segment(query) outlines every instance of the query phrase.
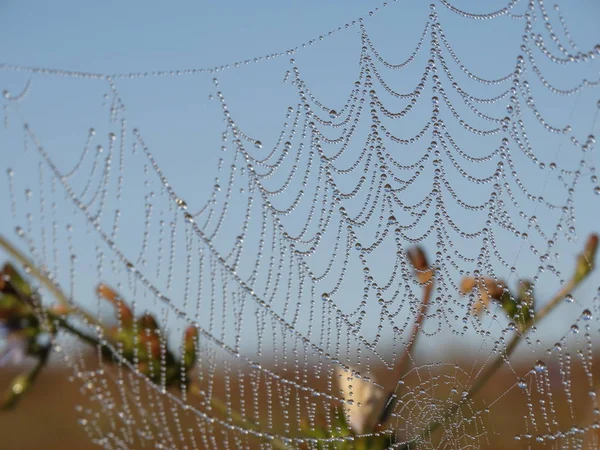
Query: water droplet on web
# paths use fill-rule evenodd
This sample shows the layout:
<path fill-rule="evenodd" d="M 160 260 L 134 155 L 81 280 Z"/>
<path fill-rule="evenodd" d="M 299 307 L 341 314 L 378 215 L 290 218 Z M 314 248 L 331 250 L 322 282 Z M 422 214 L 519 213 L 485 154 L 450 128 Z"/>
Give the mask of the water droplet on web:
<path fill-rule="evenodd" d="M 534 368 L 536 372 L 538 372 L 540 373 L 545 371 L 547 367 L 545 363 L 543 361 L 539 360 L 535 363 L 535 364 Z"/>
<path fill-rule="evenodd" d="M 523 378 L 519 378 L 518 383 L 517 381 L 517 386 L 522 389 L 525 389 L 527 387 L 527 383 L 526 382 Z"/>
<path fill-rule="evenodd" d="M 572 294 L 567 294 L 565 297 L 565 302 L 569 303 L 573 303 L 574 302 L 574 298 Z"/>
<path fill-rule="evenodd" d="M 261 141 L 257 140 L 256 140 L 254 144 L 256 148 L 261 149 L 263 145 Z"/>
<path fill-rule="evenodd" d="M 337 117 L 338 113 L 334 110 L 333 109 L 329 111 L 329 117 L 333 119 L 335 119 Z"/>
<path fill-rule="evenodd" d="M 585 309 L 582 314 L 582 318 L 585 320 L 589 320 L 592 319 L 593 316 L 591 311 L 589 309 Z"/>

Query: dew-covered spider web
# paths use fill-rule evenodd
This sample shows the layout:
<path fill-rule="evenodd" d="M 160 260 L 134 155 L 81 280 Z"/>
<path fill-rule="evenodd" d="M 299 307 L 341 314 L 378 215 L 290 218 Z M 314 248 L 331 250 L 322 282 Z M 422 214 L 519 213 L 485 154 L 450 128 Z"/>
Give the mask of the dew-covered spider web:
<path fill-rule="evenodd" d="M 159 364 L 143 367 L 139 354 L 130 359 L 89 320 L 72 318 L 72 325 L 100 340 L 93 354 L 76 339 L 59 333 L 54 342 L 54 363 L 70 368 L 72 382 L 80 386 L 79 423 L 93 442 L 106 449 L 297 448 L 344 448 L 363 435 L 388 436 L 391 448 L 599 448 L 600 406 L 596 396 L 600 309 L 599 278 L 594 273 L 530 331 L 524 329 L 526 306 L 533 318 L 571 278 L 589 232 L 600 230 L 600 192 L 594 134 L 600 109 L 599 44 L 577 36 L 600 40 L 597 29 L 581 32 L 577 18 L 590 14 L 600 20 L 600 10 L 565 1 L 459 2 L 440 0 L 430 5 L 390 1 L 297 47 L 211 68 L 123 73 L 90 73 L 4 63 L 0 67 L 4 121 L 2 143 L 4 232 L 70 297 L 108 328 L 126 326 L 96 286 L 111 286 L 140 318 L 147 312 L 158 318 Z M 189 379 L 172 370 L 172 356 L 184 353 L 183 334 L 191 326 L 199 334 Z M 497 373 L 475 396 L 468 393 L 519 333 L 523 335 L 516 352 L 502 361 Z M 535 304 L 522 302 L 511 320 L 499 303 L 486 301 L 500 285 L 512 300 L 535 297 Z M 368 426 L 370 410 L 387 407 L 385 422 Z M 426 253 L 427 268 L 415 267 L 415 245 Z M 41 287 L 45 305 L 55 299 Z"/>

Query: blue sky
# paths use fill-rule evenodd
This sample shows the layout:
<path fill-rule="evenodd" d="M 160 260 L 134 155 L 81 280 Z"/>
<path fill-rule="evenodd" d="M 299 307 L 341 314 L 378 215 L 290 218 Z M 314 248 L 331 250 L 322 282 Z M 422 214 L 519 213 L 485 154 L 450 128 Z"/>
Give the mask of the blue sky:
<path fill-rule="evenodd" d="M 363 1 L 316 1 L 290 2 L 276 1 L 186 2 L 162 4 L 137 1 L 90 3 L 66 1 L 56 3 L 0 1 L 0 63 L 106 74 L 202 68 L 208 68 L 278 52 L 318 39 L 316 43 L 291 55 L 313 93 L 323 103 L 339 110 L 356 80 L 360 43 L 358 27 L 343 28 L 357 17 L 366 17 L 365 24 L 373 43 L 390 61 L 401 61 L 409 55 L 419 39 L 429 12 L 428 2 L 406 0 L 391 4 L 373 17 L 368 17 L 369 6 Z M 117 78 L 115 84 L 127 108 L 128 126 L 139 128 L 165 175 L 190 205 L 190 210 L 199 209 L 213 194 L 215 168 L 218 164 L 222 118 L 217 101 L 208 97 L 217 91 L 211 78 L 216 74 L 230 110 L 245 133 L 262 141 L 265 148 L 274 145 L 287 105 L 296 103 L 296 92 L 281 81 L 292 66 L 287 55 L 275 59 L 217 73 L 177 77 Z M 9 113 L 9 128 L 2 138 L 2 171 L 11 166 L 19 174 L 33 169 L 37 181 L 38 164 L 31 152 L 23 153 L 22 136 L 15 125 L 25 117 L 61 169 L 74 166 L 91 126 L 104 138 L 112 128 L 108 123 L 104 95 L 110 92 L 106 82 L 58 76 L 32 75 L 27 72 L 0 71 L 0 88 L 17 94 L 31 80 L 29 97 Z M 490 21 L 466 21 L 436 4 L 448 38 L 466 66 L 483 78 L 503 76 L 514 67 L 514 57 L 520 45 L 522 22 L 507 18 Z M 539 107 L 553 124 L 571 121 L 578 136 L 586 136 L 591 131 L 599 91 L 587 90 L 581 95 L 558 99 L 533 85 Z M 561 2 L 575 42 L 587 51 L 600 41 L 598 1 Z M 533 127 L 531 136 L 544 160 L 555 158 L 560 167 L 573 167 L 567 137 L 544 134 Z M 586 174 L 577 198 L 579 235 L 583 237 L 591 230 L 598 230 L 596 222 L 598 199 Z M 541 62 L 551 81 L 564 88 L 583 76 L 593 79 L 598 73 L 598 64 L 579 64 L 580 72 Z M 387 75 L 401 91 L 410 91 L 419 80 L 423 65 Z M 129 175 L 128 192 L 141 198 L 145 193 L 142 162 Z M 474 12 L 485 12 L 504 6 L 504 2 L 461 1 L 452 4 Z M 565 254 L 557 265 L 562 272 L 571 270 L 572 256 L 583 245 L 582 241 L 557 247 Z M 78 271 L 78 282 L 82 293 L 94 286 L 94 272 Z M 122 234 L 138 237 L 144 220 L 122 224 Z M 518 270 L 526 277 L 537 262 L 523 254 Z M 25 205 L 18 215 L 23 221 L 28 207 L 22 193 L 29 182 L 19 179 L 17 196 Z M 0 233 L 14 237 L 14 222 L 5 219 L 0 226 Z M 544 174 L 524 172 L 534 184 L 545 184 Z M 473 95 L 484 96 L 501 89 L 474 87 Z M 595 289 L 591 286 L 576 299 L 587 304 Z M 143 205 L 131 204 L 132 217 L 143 217 Z M 81 225 L 80 241 L 94 233 Z M 0 202 L 9 205 L 7 191 L 0 190 Z M 554 286 L 541 286 L 540 291 L 548 295 Z M 551 196 L 555 187 L 550 183 L 544 190 Z M 570 321 L 577 317 L 580 308 L 572 310 Z M 328 38 L 327 31 L 345 28 Z M 457 190 L 469 187 L 457 180 Z M 128 250 L 127 238 L 119 244 Z M 598 163 L 597 152 L 589 156 Z M 468 192 L 476 199 L 477 191 Z"/>

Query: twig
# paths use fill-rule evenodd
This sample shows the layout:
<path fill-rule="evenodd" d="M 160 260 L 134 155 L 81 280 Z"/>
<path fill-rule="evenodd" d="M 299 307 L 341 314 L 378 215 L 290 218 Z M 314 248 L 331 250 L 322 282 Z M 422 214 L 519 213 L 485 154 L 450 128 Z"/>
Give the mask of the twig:
<path fill-rule="evenodd" d="M 74 327 L 64 318 L 54 314 L 51 314 L 51 319 L 55 321 L 60 328 L 76 336 L 88 344 L 103 347 L 107 347 L 99 339 L 83 332 Z M 219 411 L 224 414 L 230 414 L 231 419 L 243 428 L 250 430 L 256 430 L 260 431 L 258 426 L 244 418 L 241 414 L 234 410 L 229 411 L 226 405 L 219 399 L 215 397 L 211 399 L 211 408 L 217 409 Z M 288 447 L 282 442 L 278 440 L 269 441 L 275 449 L 288 450 Z"/>
<path fill-rule="evenodd" d="M 57 324 L 59 328 L 69 332 L 77 337 L 86 343 L 94 346 L 107 347 L 106 345 L 102 343 L 99 339 L 93 336 L 81 331 L 69 323 L 64 317 L 57 315 L 53 313 L 48 313 L 49 318 Z"/>
<path fill-rule="evenodd" d="M 79 307 L 74 305 L 56 284 L 34 265 L 27 257 L 0 235 L 0 247 L 12 256 L 22 265 L 28 268 L 28 274 L 34 277 L 49 290 L 64 310 L 59 314 L 50 310 L 44 311 L 49 320 L 58 328 L 75 336 L 87 344 L 102 348 L 108 347 L 100 339 L 84 332 L 69 323 L 65 314 L 73 313 L 82 317 L 91 325 L 98 325 L 97 319 Z M 51 345 L 41 351 L 35 366 L 25 375 L 18 376 L 12 383 L 6 399 L 0 407 L 1 410 L 8 409 L 15 405 L 25 392 L 29 390 L 42 369 L 46 364 L 51 352 Z M 233 411 L 229 414 L 235 422 L 242 423 L 245 428 L 249 429 L 258 430 L 257 426 L 248 422 L 237 411 Z M 210 405 L 215 408 L 224 412 L 228 409 L 219 399 L 213 399 Z M 282 450 L 288 450 L 287 446 L 279 440 L 275 439 L 270 442 L 273 447 Z"/>
<path fill-rule="evenodd" d="M 422 326 L 434 289 L 434 283 L 432 279 L 424 288 L 423 297 L 418 315 L 414 323 L 410 339 L 406 345 L 404 353 L 396 365 L 393 378 L 398 381 L 402 378 L 406 370 L 406 367 Z"/>
<path fill-rule="evenodd" d="M 441 421 L 430 423 L 424 431 L 417 438 L 406 444 L 404 448 L 412 448 L 418 442 L 429 436 L 448 419 L 453 416 L 464 403 L 476 395 L 479 391 L 502 365 L 507 361 L 509 356 L 513 353 L 521 339 L 524 335 L 533 325 L 538 323 L 542 320 L 576 288 L 587 276 L 589 272 L 582 277 L 574 277 L 562 286 L 561 288 L 547 304 L 535 315 L 533 320 L 524 327 L 522 333 L 515 334 L 505 348 L 503 352 L 496 357 L 486 370 L 481 373 L 461 401 L 450 407 L 443 416 Z"/>
<path fill-rule="evenodd" d="M 35 365 L 27 374 L 16 377 L 11 384 L 5 399 L 0 407 L 2 411 L 8 410 L 15 406 L 19 400 L 32 386 L 35 380 L 47 362 L 51 351 L 51 346 L 49 345 L 41 349 Z"/>
<path fill-rule="evenodd" d="M 73 312 L 81 316 L 91 324 L 98 324 L 96 319 L 90 314 L 79 307 L 74 306 L 68 298 L 57 285 L 51 280 L 30 261 L 26 256 L 10 243 L 0 234 L 0 247 L 3 249 L 18 261 L 22 265 L 28 268 L 29 274 L 33 276 L 49 290 L 59 303 L 68 312 Z"/>
<path fill-rule="evenodd" d="M 435 286 L 434 269 L 430 267 L 424 252 L 420 247 L 417 247 L 407 253 L 408 257 L 416 270 L 416 277 L 421 283 L 425 284 L 420 309 L 414 323 L 410 338 L 400 359 L 394 369 L 392 378 L 396 383 L 389 387 L 386 395 L 388 399 L 384 407 L 379 416 L 378 425 L 385 423 L 394 407 L 397 400 L 396 392 L 399 382 L 406 372 L 407 367 L 415 344 L 421 330 L 422 326 Z"/>

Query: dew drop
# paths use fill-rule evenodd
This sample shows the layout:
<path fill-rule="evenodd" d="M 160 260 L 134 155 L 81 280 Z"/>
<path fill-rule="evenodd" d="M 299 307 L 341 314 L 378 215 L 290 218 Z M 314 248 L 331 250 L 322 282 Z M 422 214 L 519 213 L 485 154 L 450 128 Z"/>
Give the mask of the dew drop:
<path fill-rule="evenodd" d="M 540 373 L 545 371 L 546 369 L 546 365 L 543 361 L 539 360 L 535 363 L 535 365 L 534 367 L 536 372 Z"/>

